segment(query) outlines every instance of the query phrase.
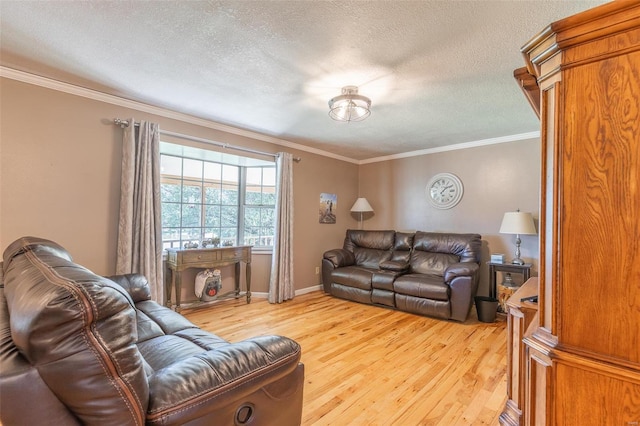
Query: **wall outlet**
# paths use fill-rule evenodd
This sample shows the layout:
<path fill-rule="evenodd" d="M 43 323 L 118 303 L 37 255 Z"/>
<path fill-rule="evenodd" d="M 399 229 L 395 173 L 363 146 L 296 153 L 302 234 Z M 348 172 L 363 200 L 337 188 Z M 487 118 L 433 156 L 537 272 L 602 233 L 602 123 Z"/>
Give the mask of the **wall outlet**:
<path fill-rule="evenodd" d="M 317 276 L 320 272 L 320 267 L 316 267 L 315 269 L 315 273 Z"/>

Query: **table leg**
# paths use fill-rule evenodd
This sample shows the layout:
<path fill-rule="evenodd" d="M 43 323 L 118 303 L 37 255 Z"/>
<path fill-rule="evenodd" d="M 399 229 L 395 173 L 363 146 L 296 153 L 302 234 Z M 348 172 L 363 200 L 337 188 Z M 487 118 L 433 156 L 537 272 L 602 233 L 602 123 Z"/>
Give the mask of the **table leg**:
<path fill-rule="evenodd" d="M 165 267 L 165 275 L 164 279 L 165 297 L 166 297 L 165 301 L 165 305 L 170 308 L 172 307 L 171 302 L 171 293 L 173 285 L 173 272 L 170 267 Z"/>
<path fill-rule="evenodd" d="M 176 312 L 180 312 L 181 308 L 180 309 L 181 302 L 182 272 L 180 271 L 174 271 L 175 278 L 176 306 Z"/>
<path fill-rule="evenodd" d="M 489 266 L 490 278 L 489 286 L 490 296 L 492 298 L 496 298 L 496 271 L 495 266 L 491 265 Z"/>
<path fill-rule="evenodd" d="M 235 268 L 235 277 L 234 275 L 235 281 L 235 296 L 237 299 L 240 295 L 240 262 L 236 262 L 234 266 Z"/>
<path fill-rule="evenodd" d="M 251 263 L 249 260 L 246 264 L 246 283 L 247 289 L 246 293 L 247 303 L 248 305 L 251 301 L 251 289 L 250 291 L 251 285 Z"/>

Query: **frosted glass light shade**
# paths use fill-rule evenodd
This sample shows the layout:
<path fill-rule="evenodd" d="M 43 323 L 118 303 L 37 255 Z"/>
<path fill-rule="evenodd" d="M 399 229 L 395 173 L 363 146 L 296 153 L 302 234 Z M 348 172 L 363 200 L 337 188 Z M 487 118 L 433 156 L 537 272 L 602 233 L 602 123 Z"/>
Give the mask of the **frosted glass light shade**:
<path fill-rule="evenodd" d="M 329 116 L 333 119 L 337 121 L 349 122 L 354 121 L 361 121 L 367 118 L 370 114 L 371 100 L 364 96 L 358 94 L 358 88 L 355 86 L 346 86 L 342 88 L 342 94 L 333 98 L 328 102 L 330 109 Z"/>

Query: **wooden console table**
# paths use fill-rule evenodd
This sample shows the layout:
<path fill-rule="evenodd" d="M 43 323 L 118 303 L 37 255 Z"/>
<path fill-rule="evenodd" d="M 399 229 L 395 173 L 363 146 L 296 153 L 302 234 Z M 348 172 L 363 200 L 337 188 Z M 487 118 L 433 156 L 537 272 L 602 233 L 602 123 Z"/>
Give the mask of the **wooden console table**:
<path fill-rule="evenodd" d="M 235 246 L 229 247 L 198 249 L 183 249 L 171 248 L 167 249 L 165 288 L 167 306 L 171 308 L 171 290 L 175 287 L 176 311 L 181 311 L 182 272 L 189 268 L 215 268 L 235 264 L 235 287 L 233 291 L 220 295 L 216 300 L 233 297 L 238 299 L 241 295 L 240 286 L 240 263 L 244 262 L 246 266 L 246 297 L 247 303 L 251 303 L 251 293 L 250 289 L 251 277 L 251 252 L 252 246 Z M 183 308 L 193 308 L 216 302 L 197 302 Z"/>

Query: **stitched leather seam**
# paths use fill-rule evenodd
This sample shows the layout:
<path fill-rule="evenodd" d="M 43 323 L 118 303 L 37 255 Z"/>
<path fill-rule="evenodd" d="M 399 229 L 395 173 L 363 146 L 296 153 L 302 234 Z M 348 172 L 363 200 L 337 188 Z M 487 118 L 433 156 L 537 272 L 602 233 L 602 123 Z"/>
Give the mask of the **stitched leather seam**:
<path fill-rule="evenodd" d="M 197 402 L 190 401 L 181 403 L 166 413 L 161 413 L 162 410 L 165 410 L 170 407 L 159 408 L 148 414 L 147 421 L 153 421 L 166 417 L 173 416 L 183 411 L 194 408 L 233 390 L 249 382 L 254 381 L 271 372 L 274 370 L 282 367 L 289 362 L 292 357 L 295 359 L 300 352 L 300 348 L 292 354 L 288 354 L 274 363 L 266 366 L 255 372 L 249 373 L 254 376 L 245 381 L 231 385 L 226 389 L 221 391 L 216 391 L 214 395 L 206 395 L 212 391 L 210 390 L 203 392 L 196 396 L 196 399 L 203 398 Z"/>
<path fill-rule="evenodd" d="M 136 424 L 143 426 L 145 414 L 142 409 L 142 405 L 133 405 L 132 401 L 140 402 L 127 381 L 120 377 L 114 365 L 110 362 L 112 358 L 110 354 L 102 344 L 102 339 L 98 339 L 95 325 L 87 327 L 92 322 L 95 305 L 92 310 L 93 301 L 83 293 L 81 289 L 69 284 L 70 280 L 62 277 L 52 268 L 31 251 L 27 251 L 25 254 L 32 264 L 40 270 L 49 280 L 52 284 L 61 286 L 67 289 L 80 305 L 83 315 L 83 328 L 85 331 L 82 335 L 88 347 L 97 357 L 104 371 L 106 376 L 114 386 L 115 390 L 120 394 L 123 401 L 126 405 Z"/>

